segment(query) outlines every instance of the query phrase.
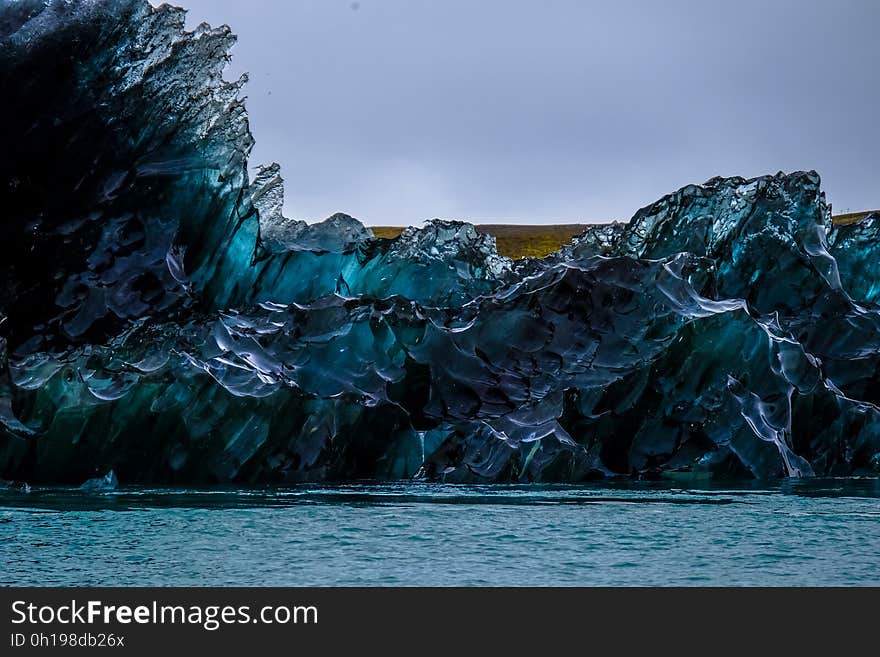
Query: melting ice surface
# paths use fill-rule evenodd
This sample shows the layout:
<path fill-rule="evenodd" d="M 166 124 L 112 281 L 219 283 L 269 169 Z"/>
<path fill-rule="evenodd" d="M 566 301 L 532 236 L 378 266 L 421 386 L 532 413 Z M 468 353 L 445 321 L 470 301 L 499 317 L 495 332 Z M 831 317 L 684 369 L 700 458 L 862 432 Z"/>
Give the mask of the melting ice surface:
<path fill-rule="evenodd" d="M 229 83 L 222 76 L 234 38 L 227 28 L 185 30 L 183 10 L 139 0 L 23 0 L 0 5 L 0 88 L 7 90 L 0 114 L 6 137 L 0 161 L 0 205 L 3 209 L 0 315 L 0 478 L 37 484 L 119 480 L 124 483 L 310 482 L 332 480 L 421 478 L 451 482 L 568 482 L 610 477 L 758 478 L 875 475 L 880 471 L 880 271 L 878 217 L 852 226 L 833 226 L 816 172 L 722 179 L 683 188 L 637 213 L 628 223 L 593 227 L 542 261 L 500 258 L 493 240 L 461 222 L 432 221 L 393 240 L 375 239 L 357 220 L 342 214 L 311 226 L 282 216 L 283 183 L 278 165 L 262 166 L 251 181 L 246 162 L 253 143 L 241 94 L 245 78 Z"/>

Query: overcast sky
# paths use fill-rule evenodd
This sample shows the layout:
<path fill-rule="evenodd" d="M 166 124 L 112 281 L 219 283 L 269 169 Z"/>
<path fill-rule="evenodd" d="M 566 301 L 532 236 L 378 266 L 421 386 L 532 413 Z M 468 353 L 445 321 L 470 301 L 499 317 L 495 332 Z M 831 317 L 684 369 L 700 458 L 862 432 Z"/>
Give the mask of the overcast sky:
<path fill-rule="evenodd" d="M 229 76 L 248 70 L 247 104 L 256 145 L 251 163 L 278 161 L 286 181 L 286 214 L 313 222 L 341 210 L 371 225 L 410 224 L 437 217 L 483 222 L 550 223 L 628 219 L 638 208 L 686 184 L 702 182 L 715 175 L 755 176 L 780 170 L 818 169 L 836 212 L 880 207 L 880 0 L 704 1 L 460 0 L 176 0 L 189 9 L 189 25 L 228 23 L 239 36 Z"/>

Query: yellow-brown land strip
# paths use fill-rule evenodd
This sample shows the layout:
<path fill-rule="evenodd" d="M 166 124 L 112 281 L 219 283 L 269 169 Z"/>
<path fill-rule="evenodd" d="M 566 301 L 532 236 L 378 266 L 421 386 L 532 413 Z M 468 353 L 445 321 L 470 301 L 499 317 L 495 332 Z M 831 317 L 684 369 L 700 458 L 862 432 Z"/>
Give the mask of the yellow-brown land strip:
<path fill-rule="evenodd" d="M 495 236 L 499 254 L 515 259 L 526 257 L 542 257 L 557 250 L 586 229 L 589 224 L 524 225 L 504 224 L 483 224 L 474 226 L 478 232 Z M 376 237 L 392 239 L 400 235 L 404 228 L 396 226 L 381 226 L 370 228 Z M 866 217 L 871 211 L 838 214 L 833 217 L 834 223 L 839 224 L 853 223 Z"/>

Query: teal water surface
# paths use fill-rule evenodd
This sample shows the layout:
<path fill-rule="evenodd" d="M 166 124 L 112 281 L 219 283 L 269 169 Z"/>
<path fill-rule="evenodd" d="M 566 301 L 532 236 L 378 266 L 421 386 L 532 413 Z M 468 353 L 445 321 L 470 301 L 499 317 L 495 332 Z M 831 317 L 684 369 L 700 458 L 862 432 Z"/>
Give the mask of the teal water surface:
<path fill-rule="evenodd" d="M 2 585 L 292 585 L 880 585 L 880 479 L 802 481 L 741 488 L 683 488 L 657 484 L 632 484 L 612 486 L 463 486 L 420 484 L 322 486 L 251 490 L 122 489 L 95 494 L 69 489 L 0 490 L 0 581 Z"/>

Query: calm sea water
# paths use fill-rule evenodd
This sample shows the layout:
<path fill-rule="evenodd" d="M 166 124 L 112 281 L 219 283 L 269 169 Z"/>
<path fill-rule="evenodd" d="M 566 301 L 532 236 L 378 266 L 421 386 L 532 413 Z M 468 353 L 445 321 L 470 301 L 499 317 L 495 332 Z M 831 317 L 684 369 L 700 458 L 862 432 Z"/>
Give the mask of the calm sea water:
<path fill-rule="evenodd" d="M 0 584 L 9 585 L 876 585 L 880 584 L 880 479 L 789 482 L 770 487 L 683 489 L 667 485 L 575 486 L 455 486 L 420 484 L 340 486 L 250 490 L 122 489 L 101 494 L 62 489 L 35 489 L 29 492 L 0 490 Z"/>

